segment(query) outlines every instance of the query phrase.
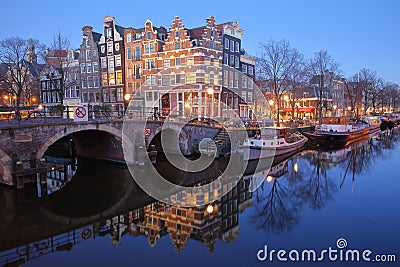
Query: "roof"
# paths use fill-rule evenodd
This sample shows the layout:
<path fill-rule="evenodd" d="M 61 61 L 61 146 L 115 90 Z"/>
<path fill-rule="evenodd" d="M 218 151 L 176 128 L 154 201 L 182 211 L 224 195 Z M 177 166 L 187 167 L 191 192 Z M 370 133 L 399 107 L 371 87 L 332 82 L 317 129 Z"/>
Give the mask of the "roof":
<path fill-rule="evenodd" d="M 122 36 L 124 36 L 124 30 L 127 28 L 117 25 L 115 25 L 115 27 L 118 33 Z"/>
<path fill-rule="evenodd" d="M 102 34 L 101 34 L 97 32 L 92 32 L 94 42 L 97 44 L 99 43 L 100 39 Z"/>
<path fill-rule="evenodd" d="M 205 26 L 203 26 L 199 27 L 190 29 L 187 29 L 188 33 L 189 31 L 190 37 L 192 40 L 195 39 L 201 40 L 202 39 L 202 35 L 204 31 Z"/>

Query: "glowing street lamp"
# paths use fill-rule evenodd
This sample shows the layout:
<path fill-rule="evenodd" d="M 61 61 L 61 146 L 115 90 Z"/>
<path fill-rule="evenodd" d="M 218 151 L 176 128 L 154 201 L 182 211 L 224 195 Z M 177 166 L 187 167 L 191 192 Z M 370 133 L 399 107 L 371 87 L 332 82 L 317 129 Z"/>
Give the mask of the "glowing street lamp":
<path fill-rule="evenodd" d="M 206 209 L 206 210 L 208 214 L 212 214 L 214 210 L 214 208 L 212 204 L 209 204 Z"/>
<path fill-rule="evenodd" d="M 131 95 L 129 94 L 125 94 L 124 96 L 124 100 L 127 101 L 129 101 L 131 99 Z"/>

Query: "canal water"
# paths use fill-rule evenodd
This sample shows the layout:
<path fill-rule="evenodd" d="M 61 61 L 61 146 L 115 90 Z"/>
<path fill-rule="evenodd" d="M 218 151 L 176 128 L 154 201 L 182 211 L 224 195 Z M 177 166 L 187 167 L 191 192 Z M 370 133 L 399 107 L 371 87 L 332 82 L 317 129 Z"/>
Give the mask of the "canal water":
<path fill-rule="evenodd" d="M 27 187 L 21 193 L 5 187 L 0 187 L 0 241 L 0 265 L 25 266 L 241 266 L 399 266 L 400 256 L 400 179 L 399 171 L 400 155 L 400 134 L 394 134 L 386 138 L 365 140 L 337 150 L 317 149 L 307 149 L 285 160 L 275 163 L 271 170 L 244 176 L 233 190 L 211 206 L 190 208 L 174 207 L 155 200 L 141 190 L 134 182 L 126 166 L 96 160 L 80 159 L 77 170 L 62 173 L 74 175 L 70 181 L 54 178 L 48 183 L 53 193 L 40 199 L 36 197 L 36 187 Z M 219 159 L 213 169 L 217 175 L 223 168 L 225 159 Z M 161 160 L 159 168 L 168 174 L 168 166 Z M 394 260 L 396 256 L 396 262 L 377 262 L 378 259 Z M 199 177 L 208 181 L 214 177 Z M 358 253 L 360 259 L 350 258 Z M 183 174 L 171 173 L 178 178 Z M 314 263 L 313 250 L 316 256 Z"/>

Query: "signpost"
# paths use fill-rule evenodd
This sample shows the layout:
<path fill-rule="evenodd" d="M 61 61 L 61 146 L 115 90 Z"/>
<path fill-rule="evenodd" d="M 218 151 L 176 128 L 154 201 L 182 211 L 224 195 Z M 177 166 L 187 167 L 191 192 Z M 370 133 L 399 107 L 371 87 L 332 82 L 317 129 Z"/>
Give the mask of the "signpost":
<path fill-rule="evenodd" d="M 88 121 L 88 107 L 84 106 L 77 106 L 79 107 L 74 107 L 74 120 L 75 122 L 80 121 Z"/>

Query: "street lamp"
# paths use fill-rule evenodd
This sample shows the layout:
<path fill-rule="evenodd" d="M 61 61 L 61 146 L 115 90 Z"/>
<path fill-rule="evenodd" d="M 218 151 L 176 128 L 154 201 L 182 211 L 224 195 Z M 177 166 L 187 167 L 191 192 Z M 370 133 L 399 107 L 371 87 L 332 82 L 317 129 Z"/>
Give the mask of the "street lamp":
<path fill-rule="evenodd" d="M 211 86 L 207 88 L 206 91 L 207 94 L 209 99 L 209 111 L 208 111 L 209 113 L 209 117 L 211 117 L 212 112 L 211 108 L 212 110 L 212 97 L 214 93 L 214 91 L 213 86 L 212 88 Z M 207 96 L 206 97 L 207 99 Z"/>
<path fill-rule="evenodd" d="M 274 119 L 274 114 L 273 110 L 274 112 L 274 106 L 273 108 L 274 104 L 274 100 L 272 99 L 271 99 L 268 101 L 270 108 L 271 111 L 270 112 L 272 120 Z"/>

